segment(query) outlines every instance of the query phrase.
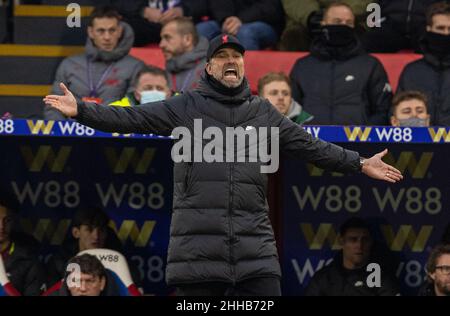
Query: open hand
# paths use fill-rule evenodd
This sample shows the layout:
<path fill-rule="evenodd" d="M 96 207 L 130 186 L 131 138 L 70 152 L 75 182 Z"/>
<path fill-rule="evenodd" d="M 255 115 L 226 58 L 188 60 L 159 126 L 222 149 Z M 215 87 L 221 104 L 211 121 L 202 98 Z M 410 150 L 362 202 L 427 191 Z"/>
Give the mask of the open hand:
<path fill-rule="evenodd" d="M 75 98 L 73 95 L 63 83 L 60 83 L 60 87 L 65 95 L 60 96 L 58 95 L 47 95 L 43 100 L 47 105 L 57 109 L 65 115 L 69 117 L 76 116 L 78 114 L 77 109 L 77 103 Z"/>
<path fill-rule="evenodd" d="M 387 164 L 381 160 L 388 152 L 387 148 L 385 150 L 365 160 L 362 168 L 362 172 L 368 176 L 375 179 L 382 180 L 392 183 L 395 183 L 403 179 L 401 172 L 392 166 Z"/>

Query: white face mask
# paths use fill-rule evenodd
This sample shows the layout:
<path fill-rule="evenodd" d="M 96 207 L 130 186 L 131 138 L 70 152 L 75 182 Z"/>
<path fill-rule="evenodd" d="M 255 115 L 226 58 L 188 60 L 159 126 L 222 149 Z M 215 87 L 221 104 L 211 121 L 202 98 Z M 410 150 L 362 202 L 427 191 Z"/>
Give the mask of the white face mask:
<path fill-rule="evenodd" d="M 141 95 L 141 99 L 140 104 L 148 103 L 153 102 L 164 100 L 166 99 L 166 93 L 162 91 L 154 90 L 145 90 L 140 93 Z"/>

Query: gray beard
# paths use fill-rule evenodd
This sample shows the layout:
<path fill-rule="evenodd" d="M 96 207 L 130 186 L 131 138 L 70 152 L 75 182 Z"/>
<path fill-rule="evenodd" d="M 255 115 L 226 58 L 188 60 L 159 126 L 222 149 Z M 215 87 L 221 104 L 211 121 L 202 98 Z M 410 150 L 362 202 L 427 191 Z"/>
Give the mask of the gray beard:
<path fill-rule="evenodd" d="M 235 83 L 228 82 L 224 80 L 221 76 L 217 74 L 213 74 L 213 77 L 223 85 L 226 87 L 231 88 L 235 88 L 241 85 L 243 80 L 243 77 L 239 78 L 239 81 Z"/>

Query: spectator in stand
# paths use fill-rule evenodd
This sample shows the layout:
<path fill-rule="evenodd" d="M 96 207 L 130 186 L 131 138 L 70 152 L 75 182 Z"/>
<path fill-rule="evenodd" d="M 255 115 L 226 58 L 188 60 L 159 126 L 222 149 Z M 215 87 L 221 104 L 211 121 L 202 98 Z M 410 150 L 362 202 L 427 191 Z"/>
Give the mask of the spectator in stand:
<path fill-rule="evenodd" d="M 198 23 L 197 27 L 199 34 L 204 36 L 209 40 L 223 33 L 233 35 L 237 37 L 246 50 L 259 50 L 268 47 L 272 47 L 276 45 L 284 23 L 284 12 L 280 0 L 209 0 L 209 14 L 210 20 Z"/>
<path fill-rule="evenodd" d="M 294 99 L 302 105 L 305 111 L 314 115 L 314 124 L 325 125 L 388 125 L 388 113 L 392 97 L 392 93 L 384 66 L 375 58 L 365 53 L 354 31 L 355 17 L 350 6 L 342 3 L 332 3 L 324 12 L 321 34 L 314 39 L 311 48 L 311 54 L 297 60 L 290 73 L 293 95 Z"/>
<path fill-rule="evenodd" d="M 404 91 L 396 94 L 393 99 L 392 103 L 392 107 L 391 126 L 398 126 L 423 127 L 429 126 L 430 115 L 428 114 L 427 107 L 427 97 L 422 93 L 418 91 Z"/>
<path fill-rule="evenodd" d="M 59 83 L 64 82 L 73 92 L 78 101 L 83 100 L 98 103 L 108 103 L 125 95 L 130 88 L 130 84 L 144 65 L 142 61 L 128 55 L 133 43 L 133 32 L 129 25 L 122 22 L 119 13 L 111 7 L 106 6 L 97 8 L 91 13 L 88 29 L 88 37 L 84 54 L 69 57 L 63 60 L 57 70 L 55 79 L 52 89 L 52 93 L 60 93 Z M 66 119 L 59 111 L 46 106 L 44 113 L 44 118 L 57 120 Z"/>
<path fill-rule="evenodd" d="M 163 69 L 155 66 L 148 65 L 141 70 L 137 76 L 137 80 L 133 85 L 134 89 L 126 95 L 120 100 L 115 101 L 109 104 L 111 105 L 118 106 L 133 106 L 141 104 L 163 100 L 171 96 L 171 91 L 169 87 L 169 82 L 167 74 Z"/>
<path fill-rule="evenodd" d="M 419 292 L 419 296 L 450 296 L 450 244 L 442 244 L 435 247 L 432 251 L 429 257 L 426 268 L 427 272 L 427 280 L 421 288 Z"/>
<path fill-rule="evenodd" d="M 393 53 L 405 49 L 411 49 L 417 51 L 420 49 L 419 41 L 424 34 L 426 21 L 425 13 L 428 6 L 441 0 L 378 0 L 381 10 L 381 19 L 377 22 L 381 24 L 370 28 L 364 33 L 362 41 L 364 46 L 368 52 L 389 53 Z"/>
<path fill-rule="evenodd" d="M 424 55 L 422 59 L 412 62 L 405 67 L 400 76 L 398 88 L 398 91 L 415 90 L 422 92 L 428 97 L 428 111 L 431 117 L 430 120 L 431 125 L 450 126 L 450 91 L 448 88 L 450 85 L 450 4 L 445 2 L 439 2 L 431 6 L 427 12 L 427 21 L 426 34 L 421 43 L 422 50 Z"/>
<path fill-rule="evenodd" d="M 206 56 L 209 44 L 205 37 L 199 37 L 196 29 L 191 19 L 186 17 L 179 17 L 165 24 L 161 31 L 161 41 L 159 45 L 162 51 L 166 61 L 166 68 L 169 78 L 169 85 L 174 92 L 184 92 L 196 88 L 199 80 L 204 71 L 206 60 Z"/>
<path fill-rule="evenodd" d="M 324 267 L 315 273 L 306 290 L 306 296 L 390 296 L 399 295 L 399 291 L 397 282 L 385 269 L 381 269 L 381 286 L 377 287 L 370 287 L 367 282 L 370 271 L 366 268 L 369 263 L 376 263 L 380 264 L 379 260 L 372 253 L 373 241 L 369 225 L 364 220 L 354 217 L 346 221 L 340 228 L 339 241 L 343 249 L 336 256 L 332 263 Z"/>
<path fill-rule="evenodd" d="M 286 26 L 282 34 L 280 41 L 280 50 L 295 51 L 305 51 L 309 50 L 312 39 L 315 35 L 320 34 L 320 23 L 323 17 L 323 10 L 336 0 L 282 0 L 282 2 L 286 16 Z M 362 25 L 366 23 L 365 19 L 367 12 L 367 8 L 368 4 L 374 2 L 373 0 L 344 0 L 340 1 L 350 6 L 356 17 L 356 26 L 361 25 L 360 29 L 364 29 Z"/>
<path fill-rule="evenodd" d="M 288 76 L 282 72 L 269 72 L 258 80 L 258 94 L 262 97 L 268 99 L 275 108 L 281 113 L 300 125 L 313 121 L 313 116 L 303 110 L 302 106 L 293 99 L 292 97 L 290 80 Z"/>
<path fill-rule="evenodd" d="M 6 272 L 10 281 L 13 286 L 21 295 L 28 296 L 35 296 L 39 295 L 46 290 L 46 280 L 45 271 L 38 259 L 37 248 L 37 242 L 29 236 L 23 236 L 18 233 L 14 232 L 15 216 L 17 213 L 16 206 L 13 199 L 4 193 L 1 193 L 0 200 L 0 254 L 3 260 Z"/>
<path fill-rule="evenodd" d="M 75 212 L 72 222 L 72 238 L 70 238 L 64 243 L 59 252 L 50 257 L 47 267 L 49 282 L 50 286 L 54 285 L 64 277 L 67 263 L 70 259 L 83 250 L 101 248 L 113 249 L 121 252 L 121 245 L 114 231 L 108 227 L 109 219 L 107 215 L 101 209 L 93 208 L 81 208 Z M 141 279 L 135 266 L 129 265 L 131 274 L 134 282 L 138 287 L 141 287 Z"/>
<path fill-rule="evenodd" d="M 191 17 L 196 24 L 198 22 L 207 15 L 207 0 L 112 0 L 112 4 L 118 8 L 120 14 L 124 16 L 125 21 L 130 24 L 134 31 L 135 35 L 135 39 L 134 46 L 142 46 L 153 43 L 158 43 L 160 40 L 160 34 L 162 25 L 178 17 Z"/>

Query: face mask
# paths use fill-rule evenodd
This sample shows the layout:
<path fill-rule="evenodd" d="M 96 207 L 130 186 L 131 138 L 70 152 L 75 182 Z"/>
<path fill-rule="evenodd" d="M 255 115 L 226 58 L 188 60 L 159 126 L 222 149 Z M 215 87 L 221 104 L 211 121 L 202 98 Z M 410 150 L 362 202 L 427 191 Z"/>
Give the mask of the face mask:
<path fill-rule="evenodd" d="M 167 99 L 166 98 L 166 93 L 162 91 L 154 90 L 147 90 L 141 92 L 141 104 L 159 101 Z"/>
<path fill-rule="evenodd" d="M 401 126 L 414 127 L 424 127 L 428 126 L 428 119 L 426 119 L 415 117 L 411 117 L 413 118 L 403 119 L 398 119 L 400 127 Z"/>
<path fill-rule="evenodd" d="M 346 25 L 326 25 L 322 27 L 322 35 L 330 46 L 338 47 L 345 46 L 349 44 L 355 40 L 355 36 L 353 28 Z"/>
<path fill-rule="evenodd" d="M 438 55 L 445 55 L 450 54 L 450 35 L 443 35 L 438 33 L 430 32 L 426 32 L 426 37 L 430 51 Z"/>

